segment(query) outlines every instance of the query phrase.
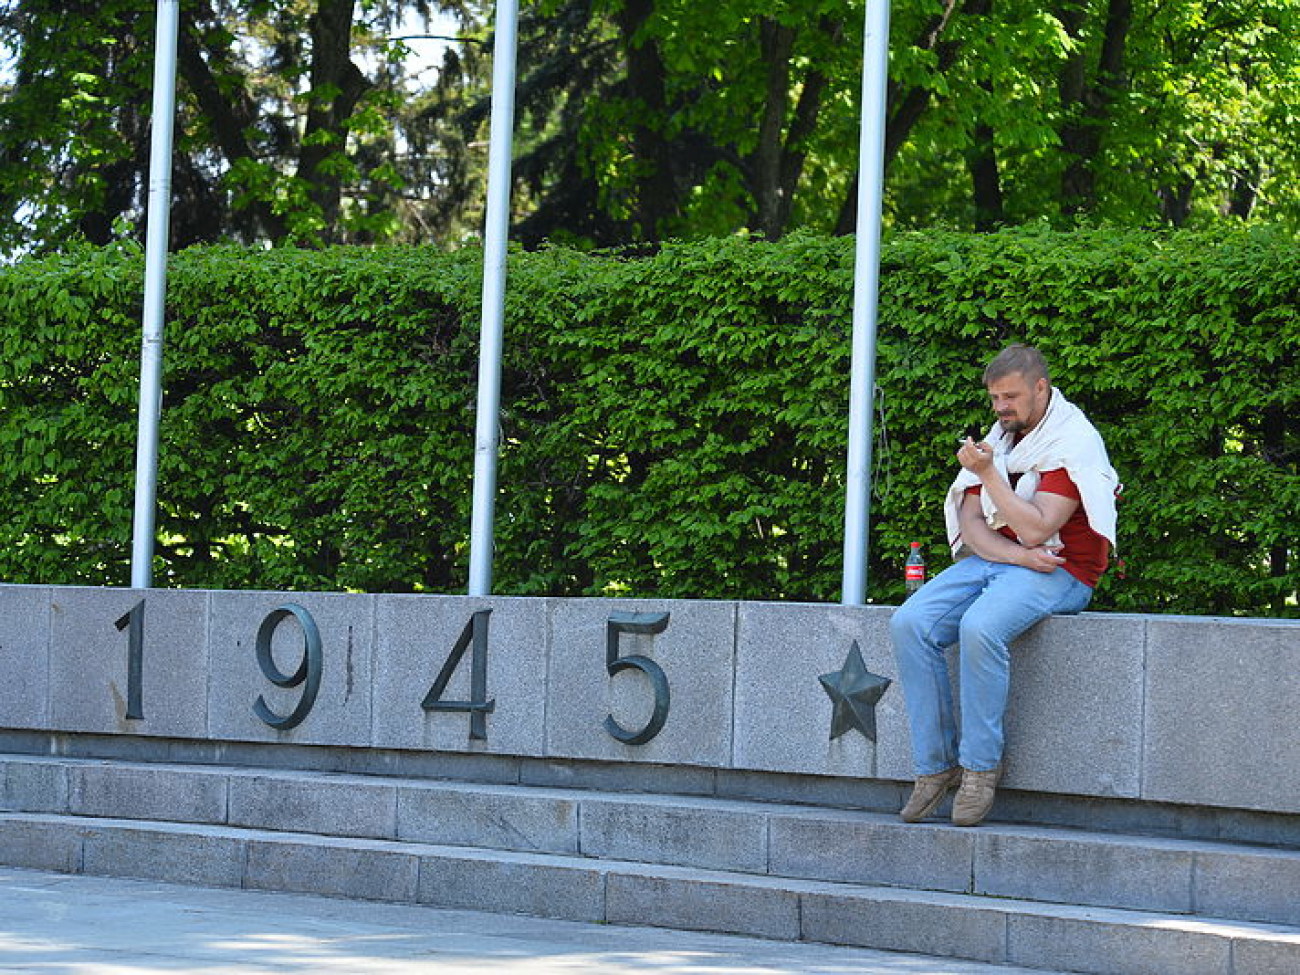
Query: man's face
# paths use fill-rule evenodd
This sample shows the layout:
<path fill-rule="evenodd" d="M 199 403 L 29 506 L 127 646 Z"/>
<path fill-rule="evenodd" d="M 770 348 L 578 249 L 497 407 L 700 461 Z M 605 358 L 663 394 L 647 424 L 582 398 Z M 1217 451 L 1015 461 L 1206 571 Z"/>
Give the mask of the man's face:
<path fill-rule="evenodd" d="M 1018 434 L 1031 430 L 1040 421 L 1046 410 L 1050 397 L 1050 386 L 1046 379 L 1038 379 L 1032 383 L 1020 372 L 990 382 L 987 386 L 992 408 L 996 415 L 1004 432 Z"/>

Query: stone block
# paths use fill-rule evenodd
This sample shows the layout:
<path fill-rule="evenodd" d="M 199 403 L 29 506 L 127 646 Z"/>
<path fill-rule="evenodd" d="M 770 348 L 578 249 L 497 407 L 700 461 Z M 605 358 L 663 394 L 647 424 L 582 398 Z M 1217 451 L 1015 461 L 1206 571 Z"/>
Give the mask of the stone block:
<path fill-rule="evenodd" d="M 113 818 L 220 824 L 225 821 L 227 802 L 226 776 L 218 771 L 169 766 L 154 767 L 88 762 L 69 767 L 69 809 L 75 815 Z"/>
<path fill-rule="evenodd" d="M 396 786 L 358 777 L 286 772 L 273 775 L 234 772 L 230 777 L 229 823 L 234 826 L 323 835 L 391 839 L 396 835 Z"/>
<path fill-rule="evenodd" d="M 646 765 L 627 763 L 576 762 L 560 759 L 521 759 L 517 784 L 552 788 L 626 792 L 670 793 L 680 795 L 713 795 L 720 770 L 705 767 Z"/>
<path fill-rule="evenodd" d="M 720 797 L 786 803 L 798 805 L 858 809 L 895 814 L 901 808 L 910 789 L 910 782 L 899 782 L 886 779 L 866 780 L 859 778 L 788 774 L 742 770 L 719 770 L 716 774 L 715 794 Z"/>
<path fill-rule="evenodd" d="M 732 752 L 732 694 L 736 604 L 730 602 L 567 599 L 551 602 L 550 657 L 547 685 L 547 752 L 549 756 L 721 767 L 730 765 Z M 611 675 L 607 669 L 607 623 L 613 614 L 669 614 L 667 627 L 658 633 L 625 633 L 619 638 L 618 657 L 644 657 L 650 662 L 641 669 L 628 668 Z M 657 697 L 651 675 L 656 668 L 662 672 L 668 688 L 666 718 L 659 732 L 640 744 L 625 743 L 607 730 L 606 719 L 611 717 L 630 735 L 649 734 Z"/>
<path fill-rule="evenodd" d="M 1285 924 L 1300 927 L 1300 850 L 1292 849 L 1269 850 L 1244 848 L 1230 849 L 1217 845 L 1206 844 L 1196 855 L 1193 897 L 1195 913 L 1219 917 Z"/>
<path fill-rule="evenodd" d="M 55 813 L 66 813 L 68 809 L 68 765 L 58 761 L 23 758 L 12 756 L 0 761 L 0 810 Z"/>
<path fill-rule="evenodd" d="M 1192 887 L 1194 853 L 1188 844 L 1169 843 L 1150 838 L 1083 836 L 1001 828 L 996 831 L 981 831 L 976 840 L 973 875 L 975 893 L 990 896 L 1188 914 L 1193 910 Z"/>
<path fill-rule="evenodd" d="M 799 939 L 799 896 L 783 886 L 756 878 L 752 880 L 729 880 L 685 870 L 667 872 L 637 873 L 612 870 L 607 879 L 607 918 L 609 923 L 647 925 L 683 930 L 705 930 L 791 941 Z"/>
<path fill-rule="evenodd" d="M 220 739 L 366 747 L 371 741 L 374 596 L 356 594 L 310 593 L 217 592 L 212 594 L 211 625 L 210 737 Z M 271 673 L 294 678 L 309 655 L 307 629 L 296 615 L 281 613 L 293 605 L 305 612 L 319 635 L 320 678 L 314 702 L 303 714 L 304 695 L 309 693 L 310 674 L 295 686 L 277 686 L 261 668 L 256 650 L 258 634 L 265 626 L 274 667 Z M 277 728 L 269 722 L 301 717 L 295 727 Z M 267 709 L 267 718 L 259 717 L 254 704 L 260 700 Z"/>
<path fill-rule="evenodd" d="M 1084 614 L 1073 617 L 1057 616 L 1041 621 L 1012 646 L 1012 685 L 1006 720 L 1006 774 L 1002 784 L 1008 788 L 1093 796 L 1134 798 L 1139 795 L 1142 745 L 1145 617 L 1116 614 Z"/>
<path fill-rule="evenodd" d="M 395 775 L 414 778 L 451 779 L 489 783 L 517 784 L 520 779 L 520 763 L 525 760 L 512 756 L 470 753 L 383 750 L 378 749 L 345 749 L 332 752 L 334 759 L 328 767 L 332 770 L 362 774 L 376 774 Z"/>
<path fill-rule="evenodd" d="M 962 958 L 998 964 L 1004 962 L 1006 951 L 1006 921 L 1004 913 L 995 907 L 982 905 L 978 900 L 946 894 L 904 891 L 845 892 L 841 893 L 806 893 L 802 898 L 802 940 L 807 940 Z"/>
<path fill-rule="evenodd" d="M 1300 934 L 1257 934 L 1252 937 L 1234 939 L 1232 952 L 1234 975 L 1293 975 L 1300 970 Z"/>
<path fill-rule="evenodd" d="M 298 892 L 376 901 L 414 902 L 418 891 L 419 859 L 414 853 L 401 849 L 398 844 L 357 840 L 340 840 L 318 837 L 303 836 L 276 840 L 248 839 L 244 886 L 250 889 Z"/>
<path fill-rule="evenodd" d="M 141 878 L 164 882 L 212 887 L 241 887 L 244 853 L 243 840 L 198 828 L 178 829 L 94 826 L 87 830 L 84 842 L 83 872 L 94 875 Z"/>
<path fill-rule="evenodd" d="M 580 842 L 582 855 L 608 859 L 686 865 L 698 868 L 761 874 L 767 873 L 767 812 L 759 808 L 720 807 L 716 804 L 697 804 L 672 797 L 649 796 L 630 798 L 583 798 L 580 809 Z"/>
<path fill-rule="evenodd" d="M 775 875 L 829 881 L 965 892 L 970 888 L 974 837 L 970 831 L 955 830 L 944 826 L 923 824 L 903 825 L 892 817 L 827 810 L 772 815 L 770 823 L 770 870 Z"/>
<path fill-rule="evenodd" d="M 1026 912 L 1014 914 L 1008 918 L 1008 955 L 1005 963 L 1029 967 L 1110 975 L 1120 971 L 1134 975 L 1233 975 L 1231 939 L 1199 929 L 1196 921 L 1180 922 L 1166 919 L 1163 923 L 1133 923 L 1133 916 L 1099 909 L 1059 908 L 1055 914 Z"/>
<path fill-rule="evenodd" d="M 393 595 L 377 597 L 374 715 L 374 743 L 376 747 L 494 753 L 528 756 L 540 756 L 544 751 L 547 674 L 547 600 L 524 598 L 484 598 L 424 595 Z M 476 612 L 489 611 L 480 625 L 486 628 L 486 698 L 494 708 L 484 716 L 486 739 L 472 738 L 470 712 L 425 710 L 422 705 Z M 471 702 L 472 638 L 439 698 L 445 703 Z"/>
<path fill-rule="evenodd" d="M 1300 621 L 1149 617 L 1148 624 L 1146 724 L 1142 797 L 1159 801 L 1295 813 L 1300 812 L 1300 725 L 1295 718 L 1295 705 L 1300 696 Z"/>
<path fill-rule="evenodd" d="M 119 734 L 199 738 L 206 736 L 209 665 L 207 638 L 208 593 L 199 591 L 90 588 L 60 588 L 53 590 L 50 669 L 51 727 L 56 730 Z M 129 620 L 134 612 L 141 628 L 138 646 L 134 645 Z M 139 699 L 132 701 L 132 670 L 138 674 Z"/>
<path fill-rule="evenodd" d="M 5 677 L 0 683 L 0 728 L 48 728 L 50 717 L 50 611 L 51 591 L 48 587 L 0 585 L 0 673 Z"/>
<path fill-rule="evenodd" d="M 503 850 L 572 854 L 578 853 L 578 802 L 570 795 L 536 789 L 522 790 L 446 783 L 412 783 L 401 786 L 397 798 L 397 837 L 402 840 L 453 846 L 482 847 Z"/>
<path fill-rule="evenodd" d="M 69 873 L 77 873 L 81 870 L 83 826 L 65 818 L 38 814 L 0 813 L 0 863 L 13 867 Z"/>
<path fill-rule="evenodd" d="M 910 763 L 905 714 L 889 634 L 890 608 L 807 604 L 743 603 L 739 606 L 736 675 L 735 768 L 868 778 L 909 776 Z M 893 681 L 874 709 L 877 739 L 874 743 L 857 728 L 831 739 L 832 701 L 818 677 L 840 672 L 855 641 L 868 671 Z"/>
<path fill-rule="evenodd" d="M 463 855 L 448 850 L 422 853 L 420 860 L 419 902 L 436 907 L 523 914 L 571 920 L 597 922 L 605 920 L 605 868 L 588 862 L 526 854 L 506 854 L 485 850 Z"/>

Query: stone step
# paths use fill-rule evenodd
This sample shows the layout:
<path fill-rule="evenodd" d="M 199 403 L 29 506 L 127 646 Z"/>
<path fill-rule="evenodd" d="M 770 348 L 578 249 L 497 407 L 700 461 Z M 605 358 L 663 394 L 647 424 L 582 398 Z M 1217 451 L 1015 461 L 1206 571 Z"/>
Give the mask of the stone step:
<path fill-rule="evenodd" d="M 1063 905 L 1009 898 L 769 876 L 550 853 L 531 853 L 406 841 L 315 835 L 239 827 L 36 813 L 0 813 L 0 858 L 8 866 L 215 886 L 298 892 L 623 924 L 637 924 L 889 949 L 1053 970 L 1140 975 L 1289 975 L 1300 970 L 1300 930 L 1293 926 L 1190 917 L 1174 913 Z"/>
<path fill-rule="evenodd" d="M 332 836 L 613 860 L 794 879 L 890 887 L 1300 926 L 1300 850 L 988 822 L 977 829 L 958 829 L 936 822 L 907 826 L 892 816 L 859 811 L 715 798 L 636 794 L 233 767 L 120 762 L 4 755 L 0 759 L 0 810 L 199 824 Z"/>

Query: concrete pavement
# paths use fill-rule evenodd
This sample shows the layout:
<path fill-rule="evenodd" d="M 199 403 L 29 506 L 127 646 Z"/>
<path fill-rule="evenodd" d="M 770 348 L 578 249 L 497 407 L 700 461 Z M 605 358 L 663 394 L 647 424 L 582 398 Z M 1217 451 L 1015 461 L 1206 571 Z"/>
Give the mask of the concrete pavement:
<path fill-rule="evenodd" d="M 267 892 L 175 886 L 153 882 L 69 875 L 0 868 L 0 974 L 5 975 L 153 975 L 182 972 L 192 975 L 281 975 L 292 972 L 331 975 L 450 975 L 454 973 L 506 973 L 510 975 L 832 975 L 1028 975 L 1029 970 L 862 949 L 633 927 L 624 927 Z"/>

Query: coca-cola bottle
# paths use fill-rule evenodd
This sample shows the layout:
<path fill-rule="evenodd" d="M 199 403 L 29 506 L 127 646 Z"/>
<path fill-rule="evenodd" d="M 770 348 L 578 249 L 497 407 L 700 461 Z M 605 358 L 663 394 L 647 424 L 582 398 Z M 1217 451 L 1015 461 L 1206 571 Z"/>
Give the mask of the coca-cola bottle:
<path fill-rule="evenodd" d="M 905 563 L 905 584 L 906 590 L 909 595 L 919 589 L 925 583 L 925 565 L 921 549 L 921 542 L 912 541 L 910 545 L 910 551 Z"/>

